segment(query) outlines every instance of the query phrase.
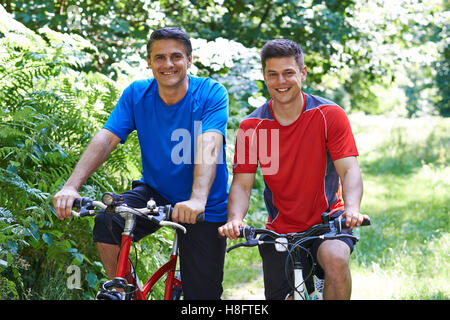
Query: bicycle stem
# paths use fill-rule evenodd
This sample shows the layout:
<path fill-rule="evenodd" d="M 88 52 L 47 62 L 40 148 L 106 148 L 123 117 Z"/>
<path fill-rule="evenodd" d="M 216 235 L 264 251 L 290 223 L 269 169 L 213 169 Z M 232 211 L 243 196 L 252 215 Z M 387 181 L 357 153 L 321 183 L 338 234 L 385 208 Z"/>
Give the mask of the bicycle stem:
<path fill-rule="evenodd" d="M 125 219 L 125 223 L 124 230 L 122 234 L 122 235 L 129 236 L 130 236 L 132 231 L 133 231 L 135 225 L 135 221 L 136 219 L 134 214 L 126 212 L 123 212 L 119 214 Z"/>

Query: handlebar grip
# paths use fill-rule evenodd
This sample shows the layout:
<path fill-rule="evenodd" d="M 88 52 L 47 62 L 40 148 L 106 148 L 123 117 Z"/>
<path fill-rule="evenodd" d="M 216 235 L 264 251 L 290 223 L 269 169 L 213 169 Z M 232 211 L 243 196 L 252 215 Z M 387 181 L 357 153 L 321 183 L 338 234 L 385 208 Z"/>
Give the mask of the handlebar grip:
<path fill-rule="evenodd" d="M 199 213 L 201 214 L 197 215 L 196 220 L 196 222 L 203 222 L 205 219 L 205 214 L 203 213 Z"/>
<path fill-rule="evenodd" d="M 252 228 L 249 226 L 245 226 L 241 228 L 239 228 L 239 236 L 237 237 L 242 238 L 246 238 L 250 233 Z"/>
<path fill-rule="evenodd" d="M 166 205 L 164 209 L 165 213 L 166 211 L 167 219 L 168 221 L 172 221 L 172 215 L 174 207 L 170 205 Z M 203 213 L 199 213 L 196 218 L 196 222 L 203 222 L 205 219 L 205 214 Z"/>
<path fill-rule="evenodd" d="M 343 219 L 336 219 L 334 220 L 334 224 L 336 228 L 343 229 L 347 228 L 346 225 L 346 220 L 345 218 Z M 362 226 L 367 226 L 371 225 L 371 223 L 370 219 L 364 219 L 361 225 Z M 340 226 L 339 224 L 340 222 Z"/>
<path fill-rule="evenodd" d="M 81 197 L 83 198 L 76 198 L 73 203 L 72 207 L 77 209 L 81 209 L 81 207 L 92 205 L 93 200 L 89 198 L 85 197 Z"/>

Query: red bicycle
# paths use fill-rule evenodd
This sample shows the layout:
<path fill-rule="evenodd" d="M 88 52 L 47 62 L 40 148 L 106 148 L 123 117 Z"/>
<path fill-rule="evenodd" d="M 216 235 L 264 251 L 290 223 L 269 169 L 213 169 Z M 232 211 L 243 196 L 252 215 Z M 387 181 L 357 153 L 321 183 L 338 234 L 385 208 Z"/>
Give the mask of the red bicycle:
<path fill-rule="evenodd" d="M 146 208 L 132 208 L 123 203 L 123 198 L 119 195 L 109 192 L 102 195 L 102 201 L 96 201 L 86 197 L 75 199 L 73 207 L 80 210 L 71 212 L 76 217 L 94 216 L 99 213 L 104 212 L 111 214 L 120 214 L 125 220 L 125 225 L 122 236 L 115 278 L 111 280 L 101 282 L 96 297 L 99 300 L 148 300 L 154 286 L 163 276 L 167 274 L 165 282 L 164 300 L 179 300 L 182 295 L 182 285 L 181 280 L 176 270 L 178 255 L 178 239 L 176 231 L 175 233 L 169 260 L 154 273 L 143 286 L 141 284 L 129 257 L 133 231 L 135 223 L 136 216 L 144 217 L 161 226 L 169 226 L 186 233 L 186 228 L 179 224 L 171 221 L 171 216 L 173 209 L 172 205 L 161 206 L 157 206 L 153 199 L 148 200 Z M 204 220 L 204 214 L 200 214 L 197 218 L 197 222 Z"/>

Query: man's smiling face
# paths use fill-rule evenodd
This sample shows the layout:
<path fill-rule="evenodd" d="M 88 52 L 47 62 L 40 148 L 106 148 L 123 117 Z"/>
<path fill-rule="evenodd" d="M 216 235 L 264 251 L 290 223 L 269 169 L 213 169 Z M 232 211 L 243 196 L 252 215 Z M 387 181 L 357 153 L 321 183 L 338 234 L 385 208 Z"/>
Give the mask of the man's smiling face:
<path fill-rule="evenodd" d="M 157 80 L 159 86 L 169 88 L 169 87 L 174 88 L 186 82 L 187 70 L 192 64 L 192 56 L 187 56 L 184 45 L 179 41 L 171 39 L 156 40 L 151 46 L 150 56 L 147 59 L 148 65 L 152 70 L 154 78 Z"/>
<path fill-rule="evenodd" d="M 264 72 L 264 79 L 269 92 L 276 105 L 279 106 L 289 104 L 298 100 L 300 95 L 302 82 L 306 81 L 306 66 L 300 68 L 294 56 L 290 57 L 280 57 L 267 59 Z"/>

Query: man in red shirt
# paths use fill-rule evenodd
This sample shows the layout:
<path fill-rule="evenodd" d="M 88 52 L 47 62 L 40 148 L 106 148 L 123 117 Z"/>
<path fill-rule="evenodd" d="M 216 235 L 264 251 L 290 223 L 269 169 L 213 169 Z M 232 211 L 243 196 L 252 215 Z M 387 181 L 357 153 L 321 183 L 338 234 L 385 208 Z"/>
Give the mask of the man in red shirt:
<path fill-rule="evenodd" d="M 360 225 L 368 216 L 360 214 L 360 205 L 363 189 L 362 178 L 357 159 L 358 153 L 348 118 L 342 108 L 330 101 L 323 98 L 303 93 L 300 86 L 306 79 L 307 70 L 300 47 L 290 40 L 276 39 L 267 42 L 261 50 L 261 60 L 265 82 L 272 99 L 260 107 L 242 121 L 237 134 L 233 170 L 234 175 L 229 195 L 227 223 L 219 228 L 219 233 L 231 239 L 236 239 L 239 234 L 239 228 L 244 226 L 243 220 L 248 210 L 250 195 L 258 165 L 260 166 L 266 186 L 264 193 L 265 202 L 269 215 L 266 227 L 279 233 L 286 233 L 303 231 L 320 222 L 322 213 L 327 212 L 333 217 L 340 215 L 347 220 L 347 227 L 352 228 Z M 354 244 L 351 239 L 319 240 L 311 243 L 310 249 L 318 264 L 319 274 L 325 277 L 324 299 L 349 299 L 351 294 L 351 277 L 349 267 L 349 259 Z M 259 248 L 263 261 L 265 292 L 267 299 L 283 299 L 292 291 L 284 273 L 285 259 L 270 245 L 263 245 Z"/>

